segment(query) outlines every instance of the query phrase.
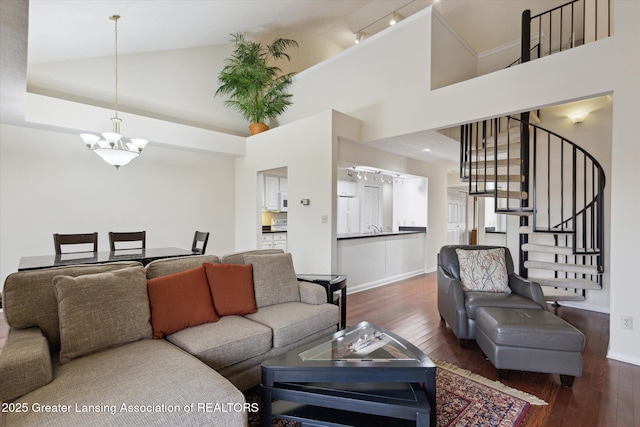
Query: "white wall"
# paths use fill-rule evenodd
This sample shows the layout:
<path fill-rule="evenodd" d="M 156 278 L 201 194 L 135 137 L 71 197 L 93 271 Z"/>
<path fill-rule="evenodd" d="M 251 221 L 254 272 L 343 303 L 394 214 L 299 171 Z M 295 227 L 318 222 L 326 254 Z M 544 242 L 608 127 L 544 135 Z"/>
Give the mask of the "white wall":
<path fill-rule="evenodd" d="M 477 54 L 447 23 L 444 19 L 437 11 L 433 10 L 432 16 L 431 65 L 432 63 L 431 76 L 431 88 L 432 90 L 472 78 L 477 76 L 477 69 L 478 61 Z"/>
<path fill-rule="evenodd" d="M 336 236 L 337 158 L 337 141 L 340 134 L 358 138 L 359 122 L 331 110 L 251 137 L 247 139 L 246 156 L 236 159 L 236 246 L 239 251 L 257 248 L 260 220 L 260 196 L 257 192 L 256 177 L 259 171 L 287 166 L 289 204 L 288 213 L 287 248 L 292 254 L 296 271 L 302 273 L 331 273 L 336 264 Z M 310 199 L 310 205 L 304 206 L 300 204 L 300 199 Z"/>
<path fill-rule="evenodd" d="M 83 146 L 77 135 L 2 125 L 0 130 L 0 270 L 3 284 L 5 276 L 16 271 L 21 256 L 54 254 L 53 233 L 68 233 L 99 232 L 99 250 L 109 250 L 108 232 L 147 230 L 147 247 L 172 246 L 189 249 L 195 229 L 211 232 L 207 253 L 222 254 L 234 251 L 234 159 L 196 152 L 149 146 L 141 156 L 117 171 Z"/>

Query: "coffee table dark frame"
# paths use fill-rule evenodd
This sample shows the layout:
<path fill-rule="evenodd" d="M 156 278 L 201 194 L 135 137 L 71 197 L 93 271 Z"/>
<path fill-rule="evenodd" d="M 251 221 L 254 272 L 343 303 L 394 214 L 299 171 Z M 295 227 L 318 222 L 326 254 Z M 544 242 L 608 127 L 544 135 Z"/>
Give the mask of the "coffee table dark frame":
<path fill-rule="evenodd" d="M 329 340 L 337 339 L 353 329 L 369 325 L 369 322 L 361 322 L 355 326 L 305 345 L 262 363 L 262 426 L 266 427 L 271 425 L 272 409 L 272 400 L 280 400 L 302 403 L 314 407 L 333 408 L 337 410 L 352 411 L 415 420 L 417 426 L 436 426 L 436 393 L 435 384 L 436 368 L 434 363 L 416 347 L 396 334 L 379 327 L 371 325 L 402 343 L 408 350 L 416 355 L 419 360 L 354 361 L 302 360 L 298 354 Z M 321 390 L 305 386 L 309 383 L 373 383 L 408 383 L 416 393 L 417 401 L 412 404 L 400 405 L 376 399 L 366 399 L 338 389 L 332 390 L 329 384 Z M 308 425 L 334 425 L 312 420 Z"/>

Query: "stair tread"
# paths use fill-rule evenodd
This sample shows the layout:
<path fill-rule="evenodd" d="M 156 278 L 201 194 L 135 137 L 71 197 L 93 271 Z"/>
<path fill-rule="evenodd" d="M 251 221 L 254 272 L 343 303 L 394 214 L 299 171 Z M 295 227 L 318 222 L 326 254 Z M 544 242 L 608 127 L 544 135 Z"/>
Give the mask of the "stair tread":
<path fill-rule="evenodd" d="M 508 215 L 519 216 L 529 216 L 533 214 L 533 210 L 512 210 L 502 209 L 498 209 L 494 212 L 496 213 Z"/>
<path fill-rule="evenodd" d="M 498 182 L 524 182 L 525 177 L 522 175 L 513 174 L 511 175 L 502 174 L 498 174 L 495 178 Z M 481 174 L 481 175 L 472 174 L 471 177 L 472 180 L 484 180 L 485 176 Z M 493 182 L 495 176 L 491 173 L 492 174 L 487 174 L 487 182 Z"/>
<path fill-rule="evenodd" d="M 569 288 L 578 289 L 595 290 L 599 290 L 602 288 L 598 282 L 586 279 L 574 278 L 544 278 L 528 277 L 528 280 L 539 283 L 543 287 L 552 287 Z"/>
<path fill-rule="evenodd" d="M 582 274 L 595 275 L 599 274 L 597 266 L 582 265 L 576 264 L 551 262 L 541 261 L 529 260 L 524 263 L 525 268 L 541 269 L 548 270 L 568 272 Z"/>
<path fill-rule="evenodd" d="M 599 254 L 599 250 L 594 248 L 576 248 L 576 253 L 574 254 L 572 247 L 562 246 L 548 245 L 529 243 L 525 243 L 527 244 L 522 245 L 522 250 L 527 251 L 540 252 L 557 254 L 561 255 L 580 255 L 586 252 L 594 252 L 593 255 Z"/>
<path fill-rule="evenodd" d="M 497 164 L 498 167 L 505 167 L 508 165 L 515 166 L 519 166 L 521 162 L 520 158 L 513 158 L 509 159 L 499 159 L 496 164 L 495 160 L 478 161 L 474 161 L 470 162 L 472 169 L 479 167 L 493 168 Z M 465 162 L 468 169 L 469 162 Z"/>
<path fill-rule="evenodd" d="M 524 191 L 522 192 L 518 191 L 514 191 L 498 190 L 496 195 L 499 199 L 500 198 L 521 199 L 524 200 L 528 199 L 528 193 Z"/>
<path fill-rule="evenodd" d="M 522 234 L 544 233 L 563 234 L 573 234 L 574 231 L 572 229 L 568 229 L 566 228 L 562 230 L 558 228 L 544 229 L 540 228 L 534 232 L 532 226 L 521 226 L 519 229 L 519 233 Z"/>
<path fill-rule="evenodd" d="M 584 301 L 585 297 L 578 293 L 571 291 L 562 290 L 549 287 L 543 287 L 542 290 L 546 301 Z"/>

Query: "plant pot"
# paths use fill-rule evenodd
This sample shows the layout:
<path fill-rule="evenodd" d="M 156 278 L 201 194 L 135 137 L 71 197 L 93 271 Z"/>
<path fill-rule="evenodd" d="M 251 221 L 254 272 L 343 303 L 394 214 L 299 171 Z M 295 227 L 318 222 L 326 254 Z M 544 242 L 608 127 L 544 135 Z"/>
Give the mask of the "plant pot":
<path fill-rule="evenodd" d="M 249 125 L 249 128 L 252 136 L 266 131 L 269 130 L 269 126 L 263 123 L 253 123 Z"/>

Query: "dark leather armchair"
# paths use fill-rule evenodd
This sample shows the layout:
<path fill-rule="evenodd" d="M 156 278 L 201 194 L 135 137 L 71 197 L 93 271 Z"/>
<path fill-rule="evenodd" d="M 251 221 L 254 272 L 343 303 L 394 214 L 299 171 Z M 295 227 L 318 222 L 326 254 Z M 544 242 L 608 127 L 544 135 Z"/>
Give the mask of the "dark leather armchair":
<path fill-rule="evenodd" d="M 440 316 L 447 323 L 463 347 L 466 339 L 475 339 L 475 312 L 478 307 L 494 307 L 535 309 L 548 310 L 542 291 L 538 283 L 528 281 L 514 273 L 514 265 L 509 249 L 505 248 L 506 265 L 509 278 L 508 285 L 513 293 L 503 293 L 464 291 L 460 280 L 460 269 L 456 249 L 477 250 L 500 248 L 496 246 L 448 245 L 441 248 L 438 258 L 438 295 L 437 303 Z"/>

